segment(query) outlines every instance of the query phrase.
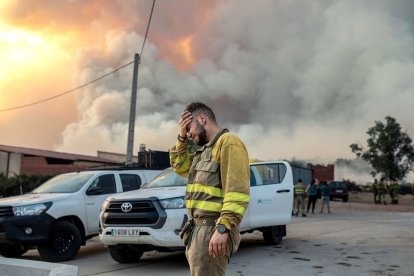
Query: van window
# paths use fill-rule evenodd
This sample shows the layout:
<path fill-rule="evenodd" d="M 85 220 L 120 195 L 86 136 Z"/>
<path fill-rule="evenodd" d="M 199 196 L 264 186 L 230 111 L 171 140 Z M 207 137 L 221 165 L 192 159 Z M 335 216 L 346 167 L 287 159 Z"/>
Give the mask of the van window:
<path fill-rule="evenodd" d="M 163 187 L 182 186 L 186 186 L 188 181 L 187 177 L 183 177 L 174 172 L 171 168 L 165 170 L 159 174 L 153 179 L 144 186 L 143 188 L 154 188 Z"/>
<path fill-rule="evenodd" d="M 69 173 L 67 174 L 63 174 L 55 176 L 32 191 L 32 193 L 73 193 L 81 189 L 93 175 L 91 174 Z"/>
<path fill-rule="evenodd" d="M 256 181 L 252 182 L 252 176 L 251 179 L 251 186 L 258 185 L 278 184 L 282 182 L 286 174 L 286 166 L 283 164 L 277 163 L 279 164 L 262 164 L 252 165 L 251 168 L 251 173 L 257 174 L 261 180 L 261 181 L 256 183 Z"/>
<path fill-rule="evenodd" d="M 120 174 L 121 181 L 122 185 L 123 192 L 139 189 L 142 183 L 140 176 L 135 174 Z"/>
<path fill-rule="evenodd" d="M 250 169 L 250 186 L 257 186 L 255 172 L 254 174 L 254 170 Z"/>
<path fill-rule="evenodd" d="M 96 178 L 92 183 L 88 189 L 89 190 L 92 188 L 99 188 L 102 190 L 102 194 L 109 194 L 116 193 L 116 184 L 115 179 L 113 174 L 108 174 L 106 175 L 102 175 Z"/>

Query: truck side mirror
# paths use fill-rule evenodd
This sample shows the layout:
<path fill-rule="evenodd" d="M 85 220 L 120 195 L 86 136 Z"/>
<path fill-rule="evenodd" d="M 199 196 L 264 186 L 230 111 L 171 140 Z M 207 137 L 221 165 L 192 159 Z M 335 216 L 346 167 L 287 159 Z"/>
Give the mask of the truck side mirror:
<path fill-rule="evenodd" d="M 99 187 L 91 187 L 86 191 L 86 195 L 99 195 L 103 194 L 103 189 Z"/>

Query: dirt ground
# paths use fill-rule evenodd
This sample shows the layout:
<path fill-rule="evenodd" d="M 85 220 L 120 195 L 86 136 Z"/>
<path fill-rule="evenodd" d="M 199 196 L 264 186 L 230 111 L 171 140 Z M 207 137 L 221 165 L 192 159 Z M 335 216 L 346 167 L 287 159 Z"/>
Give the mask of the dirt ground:
<path fill-rule="evenodd" d="M 336 209 L 361 210 L 369 211 L 394 212 L 414 212 L 414 196 L 409 194 L 403 195 L 399 195 L 399 200 L 398 204 L 390 204 L 391 200 L 387 194 L 386 199 L 387 205 L 379 204 L 374 204 L 373 194 L 368 192 L 350 192 L 349 197 L 349 201 L 345 203 L 341 202 L 343 201 L 335 200 L 331 201 L 331 206 Z"/>

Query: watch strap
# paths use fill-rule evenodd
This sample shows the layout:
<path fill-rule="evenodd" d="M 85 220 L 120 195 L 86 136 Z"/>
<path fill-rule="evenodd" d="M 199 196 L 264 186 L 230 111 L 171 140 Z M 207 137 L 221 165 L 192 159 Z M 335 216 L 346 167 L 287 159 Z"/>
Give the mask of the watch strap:
<path fill-rule="evenodd" d="M 183 142 L 182 143 L 186 142 L 187 138 L 186 136 L 184 137 L 179 135 L 181 134 L 178 134 L 177 138 L 179 142 Z"/>

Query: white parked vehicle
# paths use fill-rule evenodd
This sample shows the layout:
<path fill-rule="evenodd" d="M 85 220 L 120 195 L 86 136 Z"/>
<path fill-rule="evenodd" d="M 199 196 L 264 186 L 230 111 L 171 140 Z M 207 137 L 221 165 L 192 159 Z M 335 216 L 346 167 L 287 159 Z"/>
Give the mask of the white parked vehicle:
<path fill-rule="evenodd" d="M 107 198 L 102 206 L 100 218 L 101 229 L 99 236 L 100 240 L 109 248 L 109 252 L 113 259 L 121 263 L 137 262 L 144 252 L 154 250 L 163 252 L 183 250 L 184 247 L 179 237 L 179 233 L 187 219 L 187 212 L 184 205 L 184 201 L 187 179 L 178 175 L 171 168 L 165 170 L 140 190 L 117 194 Z M 293 195 L 293 179 L 291 166 L 285 161 L 250 163 L 251 177 L 250 202 L 241 224 L 242 233 L 258 230 L 262 232 L 266 244 L 278 244 L 286 234 L 286 225 L 290 222 L 291 218 Z"/>
<path fill-rule="evenodd" d="M 6 257 L 16 257 L 20 256 L 30 249 L 37 248 L 41 257 L 47 261 L 58 262 L 70 260 L 77 254 L 81 245 L 85 245 L 86 240 L 99 234 L 99 218 L 100 208 L 105 199 L 111 194 L 138 189 L 158 174 L 161 170 L 134 170 L 120 169 L 118 170 L 94 170 L 57 175 L 28 194 L 0 199 L 0 254 Z"/>

